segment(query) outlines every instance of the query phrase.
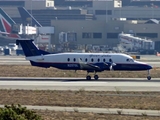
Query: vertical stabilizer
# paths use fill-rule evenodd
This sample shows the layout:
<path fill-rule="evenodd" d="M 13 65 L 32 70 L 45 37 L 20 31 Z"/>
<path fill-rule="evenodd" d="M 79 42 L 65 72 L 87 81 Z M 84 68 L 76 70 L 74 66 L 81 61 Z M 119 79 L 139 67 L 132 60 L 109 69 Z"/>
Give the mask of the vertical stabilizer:
<path fill-rule="evenodd" d="M 0 9 L 0 29 L 2 32 L 6 32 L 11 33 L 11 29 L 12 25 L 16 24 L 8 14 L 1 8 Z"/>
<path fill-rule="evenodd" d="M 35 40 L 30 39 L 32 40 L 16 40 L 16 44 L 19 45 L 20 44 L 23 50 L 26 57 L 32 56 L 36 56 L 41 55 L 38 48 L 37 48 L 33 42 Z"/>
<path fill-rule="evenodd" d="M 0 9 L 0 30 L 2 33 L 0 34 L 5 34 L 6 32 L 6 35 L 10 38 L 19 38 L 21 37 L 17 34 L 12 34 L 12 26 L 16 24 L 10 16 L 1 8 Z"/>
<path fill-rule="evenodd" d="M 27 40 L 29 39 L 25 40 L 27 39 L 19 39 L 21 40 L 16 40 L 16 44 L 19 45 L 20 44 L 23 50 L 26 57 L 35 56 L 42 55 L 51 54 L 45 51 L 39 50 L 39 48 L 36 48 L 38 47 L 34 44 L 34 40 L 32 39 Z"/>
<path fill-rule="evenodd" d="M 31 26 L 35 26 L 36 25 L 38 27 L 42 27 L 42 26 L 30 13 L 23 7 L 18 7 L 18 10 L 21 16 L 22 20 L 23 22 L 24 20 L 24 24 L 27 25 L 28 22 L 29 24 L 30 22 Z"/>

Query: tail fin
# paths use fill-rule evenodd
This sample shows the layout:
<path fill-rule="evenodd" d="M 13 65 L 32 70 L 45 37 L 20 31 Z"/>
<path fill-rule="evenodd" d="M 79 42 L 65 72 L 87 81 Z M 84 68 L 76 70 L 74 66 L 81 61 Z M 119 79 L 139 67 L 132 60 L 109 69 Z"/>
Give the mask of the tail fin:
<path fill-rule="evenodd" d="M 0 31 L 5 32 L 11 33 L 11 29 L 12 25 L 16 24 L 6 12 L 1 8 L 0 9 L 0 18 L 1 22 L 0 23 L 0 27 L 2 30 Z"/>
<path fill-rule="evenodd" d="M 27 40 L 29 39 L 25 40 L 27 39 L 21 39 L 19 40 L 20 39 L 16 40 L 16 44 L 19 45 L 20 44 L 23 50 L 26 57 L 35 56 L 49 54 L 51 53 L 45 51 L 39 50 L 36 46 L 33 41 L 35 40 L 31 39 Z"/>
<path fill-rule="evenodd" d="M 39 27 L 43 27 L 42 26 L 30 13 L 23 7 L 18 7 L 18 10 L 21 16 L 23 22 L 24 20 L 25 24 L 28 23 L 28 19 L 31 19 L 33 21 L 31 23 L 33 24 L 30 26 L 35 26 L 35 25 Z"/>
<path fill-rule="evenodd" d="M 1 8 L 0 9 L 0 30 L 2 33 L 1 34 L 9 33 L 7 36 L 11 38 L 19 38 L 21 37 L 17 34 L 12 34 L 12 26 L 16 24 L 8 14 Z"/>

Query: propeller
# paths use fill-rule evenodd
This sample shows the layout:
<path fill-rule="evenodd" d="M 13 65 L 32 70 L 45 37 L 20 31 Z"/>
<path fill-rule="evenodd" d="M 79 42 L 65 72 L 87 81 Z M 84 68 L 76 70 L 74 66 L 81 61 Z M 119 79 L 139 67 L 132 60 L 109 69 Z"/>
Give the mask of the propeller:
<path fill-rule="evenodd" d="M 116 66 L 116 63 L 112 62 L 110 66 L 110 71 L 115 69 L 112 68 L 114 67 L 112 66 Z"/>
<path fill-rule="evenodd" d="M 107 68 L 109 66 L 110 71 L 113 70 L 113 66 L 116 66 L 116 62 L 115 64 L 111 59 L 109 60 L 110 64 L 108 64 L 104 62 L 103 62 L 105 66 L 106 64 Z"/>
<path fill-rule="evenodd" d="M 115 64 L 111 58 L 110 60 L 109 60 L 111 64 L 110 65 L 110 71 L 115 69 L 112 68 L 114 67 L 112 66 L 116 66 L 116 62 Z"/>

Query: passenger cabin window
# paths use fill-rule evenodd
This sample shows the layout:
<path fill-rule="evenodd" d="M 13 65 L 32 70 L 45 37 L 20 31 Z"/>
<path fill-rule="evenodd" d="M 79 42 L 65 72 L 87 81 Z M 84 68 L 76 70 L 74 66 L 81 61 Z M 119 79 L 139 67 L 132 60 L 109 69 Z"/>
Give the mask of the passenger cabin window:
<path fill-rule="evenodd" d="M 109 59 L 109 62 L 112 62 L 112 59 Z"/>
<path fill-rule="evenodd" d="M 67 59 L 69 63 L 70 59 L 70 58 Z"/>
<path fill-rule="evenodd" d="M 74 57 L 73 61 L 75 62 L 76 60 Z"/>
<path fill-rule="evenodd" d="M 89 60 L 86 58 L 85 61 L 86 62 Z"/>
<path fill-rule="evenodd" d="M 99 57 L 97 61 L 100 62 L 100 61 Z"/>
<path fill-rule="evenodd" d="M 91 61 L 92 62 L 95 60 L 92 58 Z"/>
<path fill-rule="evenodd" d="M 103 63 L 104 62 L 107 60 L 103 59 Z"/>

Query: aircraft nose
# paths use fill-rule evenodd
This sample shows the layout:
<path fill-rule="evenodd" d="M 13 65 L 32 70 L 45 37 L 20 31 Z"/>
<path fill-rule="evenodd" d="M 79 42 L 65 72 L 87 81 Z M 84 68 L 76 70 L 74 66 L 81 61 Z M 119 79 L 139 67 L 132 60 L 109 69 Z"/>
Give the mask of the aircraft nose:
<path fill-rule="evenodd" d="M 154 68 L 150 65 L 147 65 L 147 68 L 148 70 Z"/>

